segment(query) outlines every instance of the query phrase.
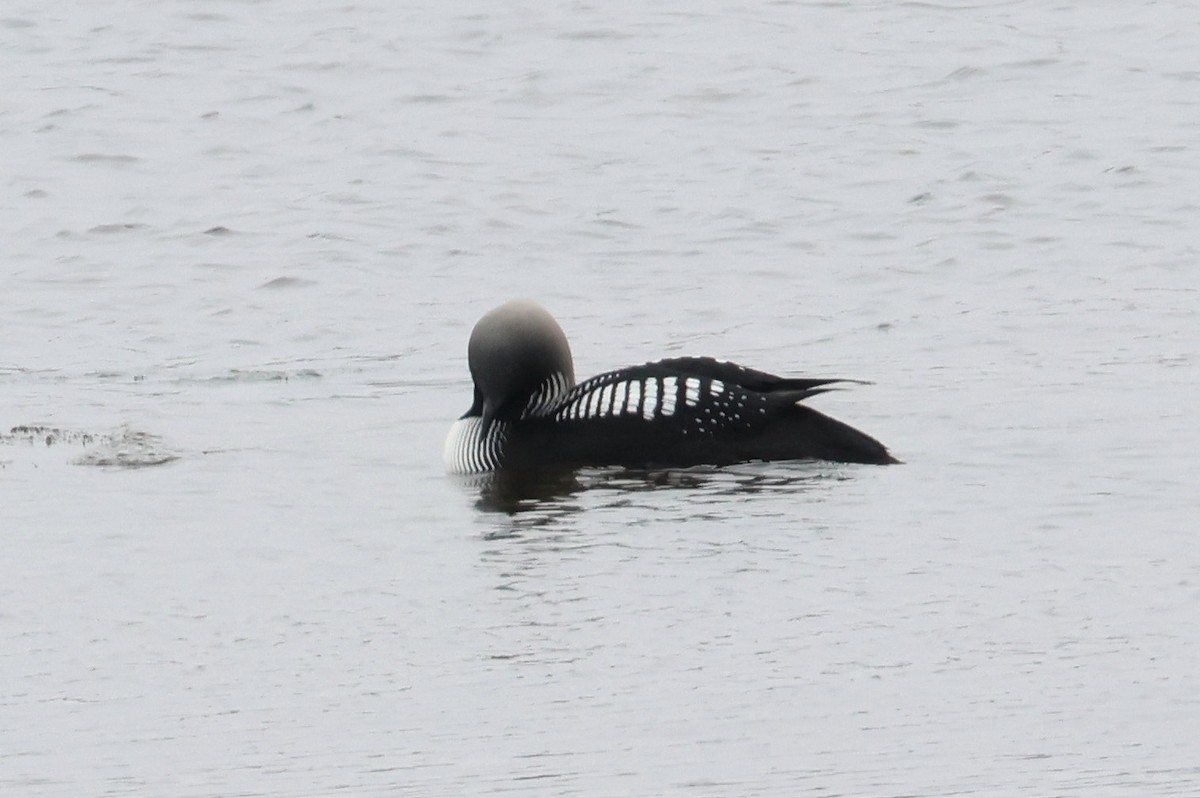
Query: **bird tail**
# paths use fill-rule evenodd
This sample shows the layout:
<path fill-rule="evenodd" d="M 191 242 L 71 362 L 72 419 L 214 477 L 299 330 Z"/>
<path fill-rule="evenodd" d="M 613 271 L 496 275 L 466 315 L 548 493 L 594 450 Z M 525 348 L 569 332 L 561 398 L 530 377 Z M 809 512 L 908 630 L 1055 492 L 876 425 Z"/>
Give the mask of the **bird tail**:
<path fill-rule="evenodd" d="M 833 461 L 870 464 L 895 464 L 901 462 L 890 454 L 885 446 L 874 438 L 842 422 L 821 413 L 808 406 L 796 404 L 790 414 L 789 430 L 780 437 L 792 437 L 803 442 L 806 450 L 804 456 Z"/>

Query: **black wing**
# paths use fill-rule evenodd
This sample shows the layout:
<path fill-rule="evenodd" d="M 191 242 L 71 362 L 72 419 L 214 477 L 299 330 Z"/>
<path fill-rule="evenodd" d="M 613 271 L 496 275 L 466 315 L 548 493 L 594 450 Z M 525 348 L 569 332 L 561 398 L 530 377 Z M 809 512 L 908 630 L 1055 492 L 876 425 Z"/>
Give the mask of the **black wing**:
<path fill-rule="evenodd" d="M 672 465 L 719 464 L 755 459 L 798 459 L 811 457 L 864 462 L 886 462 L 886 450 L 872 439 L 797 402 L 827 390 L 838 379 L 790 379 L 707 358 L 679 358 L 648 363 L 598 375 L 570 389 L 551 407 L 526 422 L 512 450 L 513 461 L 535 463 L 545 457 L 579 465 Z"/>

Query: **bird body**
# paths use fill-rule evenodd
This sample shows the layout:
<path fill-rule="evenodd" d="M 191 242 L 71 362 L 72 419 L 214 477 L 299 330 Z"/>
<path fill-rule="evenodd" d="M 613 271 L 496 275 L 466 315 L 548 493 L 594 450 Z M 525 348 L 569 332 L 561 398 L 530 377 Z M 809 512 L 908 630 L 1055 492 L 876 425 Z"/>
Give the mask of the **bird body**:
<path fill-rule="evenodd" d="M 879 441 L 802 403 L 806 399 L 853 380 L 782 377 L 710 358 L 671 358 L 607 372 L 576 384 L 567 337 L 548 312 L 528 300 L 513 300 L 486 314 L 474 328 L 467 355 L 475 386 L 475 403 L 451 428 L 444 451 L 447 469 L 453 473 L 482 473 L 501 469 L 530 470 L 616 465 L 637 468 L 664 468 L 730 464 L 744 461 L 813 459 L 876 464 L 897 463 Z"/>

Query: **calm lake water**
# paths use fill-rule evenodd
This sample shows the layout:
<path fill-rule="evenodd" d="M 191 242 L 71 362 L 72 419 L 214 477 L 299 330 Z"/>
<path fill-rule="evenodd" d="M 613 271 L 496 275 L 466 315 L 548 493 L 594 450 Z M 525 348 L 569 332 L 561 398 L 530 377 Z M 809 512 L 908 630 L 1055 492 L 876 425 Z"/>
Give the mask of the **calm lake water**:
<path fill-rule="evenodd" d="M 51 4 L 9 0 L 0 13 L 0 201 L 5 241 L 0 270 L 0 792 L 7 796 L 164 795 L 1194 796 L 1200 792 L 1200 491 L 1200 362 L 1200 20 L 1192 4 L 677 2 L 633 4 L 210 2 Z M 707 354 L 774 371 L 873 380 L 812 403 L 884 440 L 905 465 L 774 464 L 656 475 L 586 472 L 573 489 L 505 506 L 442 473 L 441 438 L 471 401 L 464 349 L 476 318 L 512 296 L 533 296 L 557 316 L 571 339 L 580 376 L 668 355 Z"/>

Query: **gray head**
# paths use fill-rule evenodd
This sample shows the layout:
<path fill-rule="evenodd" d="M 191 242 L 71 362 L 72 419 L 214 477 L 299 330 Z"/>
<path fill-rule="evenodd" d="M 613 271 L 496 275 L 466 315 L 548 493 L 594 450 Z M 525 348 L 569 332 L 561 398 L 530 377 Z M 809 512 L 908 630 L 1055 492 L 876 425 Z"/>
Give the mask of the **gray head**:
<path fill-rule="evenodd" d="M 548 381 L 556 380 L 563 389 L 574 384 L 573 361 L 568 341 L 560 326 L 546 310 L 530 300 L 517 299 L 507 302 L 484 315 L 474 327 L 468 346 L 469 368 L 475 384 L 475 403 L 467 415 L 482 415 L 484 431 L 494 419 L 515 420 L 524 412 L 534 394 L 546 389 Z"/>

